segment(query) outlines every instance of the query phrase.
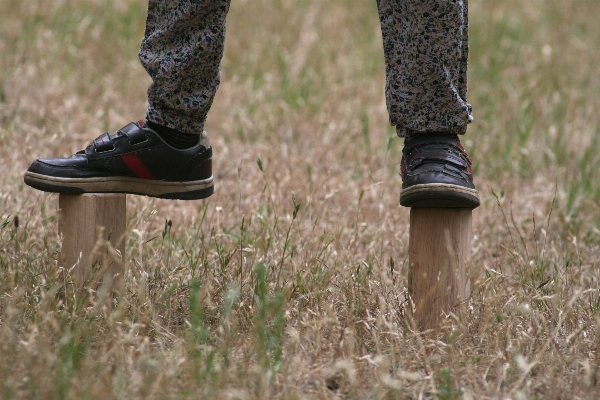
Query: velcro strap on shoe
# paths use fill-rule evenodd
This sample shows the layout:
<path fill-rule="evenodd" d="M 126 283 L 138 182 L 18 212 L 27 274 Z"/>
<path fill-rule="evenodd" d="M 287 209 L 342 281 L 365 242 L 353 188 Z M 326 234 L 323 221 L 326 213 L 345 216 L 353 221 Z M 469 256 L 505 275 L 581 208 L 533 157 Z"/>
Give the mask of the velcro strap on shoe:
<path fill-rule="evenodd" d="M 130 144 L 133 145 L 141 143 L 146 141 L 149 139 L 147 133 L 135 123 L 132 122 L 120 129 L 119 128 L 119 132 L 127 136 Z"/>
<path fill-rule="evenodd" d="M 110 132 L 107 132 L 101 135 L 93 141 L 93 144 L 95 152 L 99 153 L 114 150 L 115 148 L 112 138 L 109 133 Z"/>
<path fill-rule="evenodd" d="M 422 149 L 417 154 L 410 154 L 409 163 L 414 166 L 421 164 L 430 162 L 437 163 L 450 163 L 455 165 L 458 167 L 466 168 L 469 167 L 469 162 L 459 155 L 457 153 L 456 155 L 449 152 L 435 152 L 435 149 L 430 149 L 434 151 L 427 151 L 428 149 Z"/>

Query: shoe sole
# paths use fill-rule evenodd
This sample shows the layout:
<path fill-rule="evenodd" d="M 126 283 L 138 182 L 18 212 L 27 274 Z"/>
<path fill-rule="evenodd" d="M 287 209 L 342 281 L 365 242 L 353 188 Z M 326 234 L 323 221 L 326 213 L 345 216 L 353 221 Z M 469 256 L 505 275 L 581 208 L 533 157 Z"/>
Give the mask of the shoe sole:
<path fill-rule="evenodd" d="M 421 184 L 412 186 L 401 191 L 400 198 L 400 205 L 413 208 L 461 208 L 474 209 L 480 205 L 480 201 L 476 190 L 457 185 L 447 184 L 433 184 Z"/>
<path fill-rule="evenodd" d="M 168 199 L 193 200 L 206 198 L 212 195 L 214 191 L 213 176 L 204 180 L 184 182 L 172 182 L 126 177 L 80 178 L 63 178 L 48 176 L 30 172 L 26 172 L 24 178 L 26 184 L 36 189 L 49 192 L 68 194 L 99 193 L 120 193 L 133 194 Z"/>

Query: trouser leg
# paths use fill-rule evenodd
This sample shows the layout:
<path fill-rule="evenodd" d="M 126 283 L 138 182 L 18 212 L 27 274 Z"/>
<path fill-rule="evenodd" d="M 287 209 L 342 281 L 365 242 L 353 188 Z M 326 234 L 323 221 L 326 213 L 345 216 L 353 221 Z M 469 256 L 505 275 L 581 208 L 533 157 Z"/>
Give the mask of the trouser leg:
<path fill-rule="evenodd" d="M 391 124 L 396 126 L 399 137 L 415 132 L 440 131 L 462 134 L 466 132 L 467 125 L 472 119 L 472 107 L 467 102 L 468 16 L 467 0 L 377 0 L 382 32 L 386 67 L 386 98 Z"/>
<path fill-rule="evenodd" d="M 152 83 L 148 90 L 148 107 L 147 118 L 151 121 L 188 133 L 197 133 L 203 130 L 207 114 L 211 106 L 220 82 L 220 64 L 224 50 L 226 15 L 229 9 L 230 0 L 149 0 L 145 36 L 140 47 L 139 57 L 142 64 L 152 79 Z"/>

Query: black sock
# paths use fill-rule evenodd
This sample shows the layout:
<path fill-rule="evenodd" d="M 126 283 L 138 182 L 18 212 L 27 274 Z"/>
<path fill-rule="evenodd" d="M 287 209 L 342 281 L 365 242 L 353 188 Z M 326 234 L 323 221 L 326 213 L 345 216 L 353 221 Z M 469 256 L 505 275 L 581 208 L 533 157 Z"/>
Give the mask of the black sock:
<path fill-rule="evenodd" d="M 185 149 L 190 148 L 198 144 L 200 134 L 192 134 L 183 132 L 158 124 L 151 121 L 147 121 L 148 127 L 153 130 L 167 143 L 173 147 L 179 149 Z"/>

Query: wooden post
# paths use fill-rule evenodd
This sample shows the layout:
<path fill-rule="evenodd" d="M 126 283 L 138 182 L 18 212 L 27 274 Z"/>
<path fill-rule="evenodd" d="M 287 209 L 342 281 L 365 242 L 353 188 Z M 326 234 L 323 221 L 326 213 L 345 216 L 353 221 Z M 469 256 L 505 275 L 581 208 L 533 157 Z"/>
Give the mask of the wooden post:
<path fill-rule="evenodd" d="M 419 329 L 434 329 L 440 326 L 443 315 L 452 312 L 457 312 L 461 301 L 465 300 L 467 296 L 467 284 L 464 266 L 470 256 L 471 236 L 472 210 L 468 209 L 440 209 L 412 208 L 410 214 L 409 263 L 409 293 L 415 306 L 414 316 Z"/>
<path fill-rule="evenodd" d="M 59 262 L 64 268 L 71 271 L 77 288 L 81 288 L 91 278 L 96 278 L 93 274 L 103 270 L 103 274 L 96 277 L 102 279 L 106 285 L 121 289 L 123 270 L 123 263 L 125 256 L 126 194 L 105 194 L 59 195 L 59 234 L 63 239 L 61 251 L 58 258 Z M 108 237 L 111 246 L 106 245 Z M 111 250 L 110 247 L 118 251 Z"/>

